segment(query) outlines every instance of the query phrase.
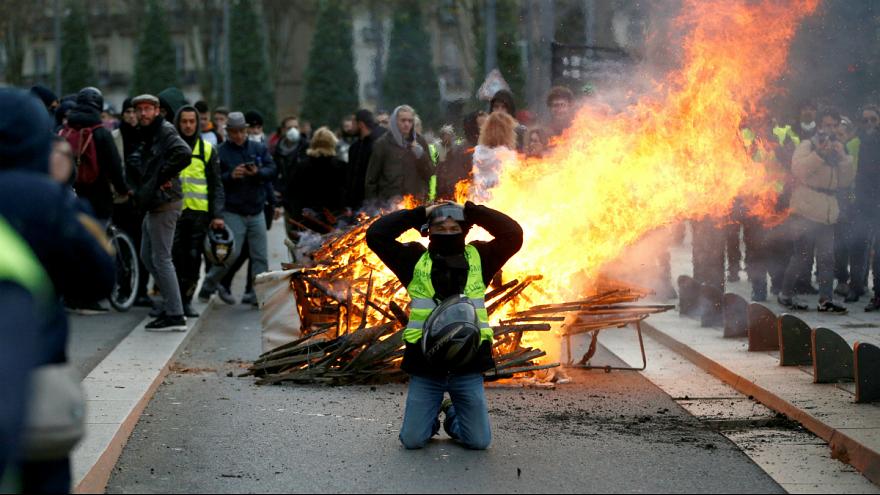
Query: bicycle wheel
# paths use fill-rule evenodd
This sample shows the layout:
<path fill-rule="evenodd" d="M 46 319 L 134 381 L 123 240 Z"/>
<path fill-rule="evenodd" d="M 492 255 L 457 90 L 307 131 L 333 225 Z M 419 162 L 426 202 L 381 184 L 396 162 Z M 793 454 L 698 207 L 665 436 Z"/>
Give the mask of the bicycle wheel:
<path fill-rule="evenodd" d="M 111 242 L 116 252 L 115 258 L 116 266 L 116 281 L 110 299 L 110 303 L 117 311 L 124 312 L 128 311 L 133 305 L 137 295 L 140 274 L 137 253 L 131 239 L 122 231 L 114 229 L 111 238 Z"/>

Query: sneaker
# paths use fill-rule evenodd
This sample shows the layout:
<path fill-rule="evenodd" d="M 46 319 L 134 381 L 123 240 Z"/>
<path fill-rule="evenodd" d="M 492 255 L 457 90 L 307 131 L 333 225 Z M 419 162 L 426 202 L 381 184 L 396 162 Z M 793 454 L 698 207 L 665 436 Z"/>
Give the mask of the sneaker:
<path fill-rule="evenodd" d="M 842 297 L 848 297 L 851 291 L 848 283 L 844 282 L 838 282 L 837 286 L 834 291 L 834 293 Z"/>
<path fill-rule="evenodd" d="M 777 298 L 777 302 L 781 305 L 788 309 L 798 311 L 804 311 L 808 310 L 808 306 L 804 303 L 800 301 L 795 297 L 786 297 L 780 294 Z"/>
<path fill-rule="evenodd" d="M 186 331 L 186 320 L 184 316 L 170 316 L 164 315 L 149 323 L 145 327 L 146 331 Z"/>
<path fill-rule="evenodd" d="M 193 308 L 191 304 L 184 304 L 183 306 L 184 312 L 184 316 L 188 318 L 197 318 L 200 316 L 198 312 Z"/>
<path fill-rule="evenodd" d="M 198 295 L 198 300 L 203 303 L 207 303 L 210 299 L 214 292 L 214 291 L 207 290 L 204 286 L 199 292 Z"/>
<path fill-rule="evenodd" d="M 105 314 L 109 312 L 109 308 L 105 307 L 98 301 L 93 301 L 95 302 L 78 305 L 76 307 L 70 308 L 74 313 L 87 316 Z"/>
<path fill-rule="evenodd" d="M 833 302 L 833 300 L 827 299 L 829 300 L 820 301 L 817 309 L 819 312 L 823 312 L 835 314 L 846 314 L 848 311 L 845 306 L 839 305 Z"/>
<path fill-rule="evenodd" d="M 872 312 L 880 310 L 880 297 L 875 296 L 865 308 L 866 313 L 867 312 Z"/>
<path fill-rule="evenodd" d="M 229 305 L 235 305 L 236 301 L 229 290 L 221 286 L 217 291 L 218 297 L 225 303 Z"/>
<path fill-rule="evenodd" d="M 248 292 L 243 295 L 241 300 L 241 304 L 247 305 L 258 306 L 258 301 L 255 292 Z"/>

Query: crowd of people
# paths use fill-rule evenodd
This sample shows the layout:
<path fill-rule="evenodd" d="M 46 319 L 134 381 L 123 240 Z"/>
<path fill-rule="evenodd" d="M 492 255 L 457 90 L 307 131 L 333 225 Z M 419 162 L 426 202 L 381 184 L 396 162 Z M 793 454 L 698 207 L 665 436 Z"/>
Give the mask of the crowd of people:
<path fill-rule="evenodd" d="M 466 114 L 460 123 L 447 123 L 436 132 L 424 130 L 417 109 L 403 103 L 390 111 L 353 110 L 334 130 L 288 115 L 268 134 L 263 116 L 255 110 L 211 107 L 204 101 L 191 102 L 175 87 L 126 99 L 118 113 L 108 106 L 100 90 L 90 87 L 62 99 L 39 85 L 27 93 L 9 88 L 0 91 L 0 240 L 4 243 L 0 301 L 10 323 L 41 329 L 37 332 L 6 332 L 0 353 L 16 372 L 66 363 L 67 310 L 88 313 L 108 311 L 103 304 L 114 284 L 114 260 L 104 232 L 111 223 L 129 235 L 137 247 L 142 274 L 135 304 L 152 308 L 147 331 L 184 331 L 187 319 L 199 317 L 192 299 L 206 301 L 215 295 L 226 304 L 237 304 L 230 285 L 238 270 L 246 269 L 246 289 L 239 302 L 256 306 L 253 279 L 268 269 L 267 232 L 281 216 L 288 236 L 295 244 L 304 232 L 326 233 L 357 220 L 358 211 L 376 212 L 411 196 L 423 203 L 456 199 L 457 187 L 464 179 L 480 186 L 469 191 L 474 201 L 498 182 L 501 164 L 518 157 L 542 157 L 571 125 L 578 100 L 569 88 L 553 87 L 545 102 L 549 120 L 537 126 L 527 111 L 517 111 L 515 96 L 508 90 L 499 90 L 484 109 Z M 770 292 L 789 309 L 807 310 L 804 295 L 818 295 L 818 311 L 842 314 L 848 310 L 834 296 L 852 304 L 867 296 L 866 311 L 880 311 L 880 294 L 869 295 L 868 270 L 873 267 L 873 290 L 880 288 L 880 257 L 872 256 L 873 243 L 880 230 L 880 108 L 865 106 L 857 122 L 828 106 L 805 101 L 793 123 L 752 122 L 741 130 L 744 146 L 771 171 L 780 193 L 777 208 L 787 220 L 775 224 L 750 213 L 744 202 L 726 219 L 692 220 L 694 277 L 697 282 L 723 291 L 725 283 L 738 281 L 744 259 L 754 301 L 766 301 Z M 54 459 L 18 463 L 19 474 L 29 491 L 55 491 L 69 481 L 69 461 L 65 455 Z M 24 420 L 6 402 L 0 409 L 0 473 Z M 3 397 L 22 397 L 24 380 L 5 380 Z M 665 270 L 666 297 L 675 297 L 668 255 L 660 257 Z M 754 146 L 759 139 L 774 149 Z M 818 288 L 812 284 L 814 265 Z"/>
<path fill-rule="evenodd" d="M 830 105 L 803 101 L 792 124 L 773 119 L 765 122 L 751 122 L 741 130 L 742 140 L 754 159 L 766 165 L 779 193 L 776 209 L 783 221 L 774 221 L 763 215 L 751 214 L 746 204 L 738 204 L 728 220 L 706 219 L 693 222 L 693 249 L 694 277 L 698 283 L 723 291 L 726 282 L 737 282 L 744 263 L 751 287 L 751 300 L 758 302 L 766 301 L 770 292 L 782 306 L 792 310 L 809 310 L 806 297 L 817 296 L 817 311 L 844 315 L 848 310 L 845 304 L 867 299 L 864 311 L 880 311 L 879 257 L 872 256 L 877 231 L 875 219 L 880 208 L 877 192 L 880 188 L 880 110 L 874 105 L 865 105 L 856 121 Z M 758 151 L 757 139 L 770 145 L 770 151 Z M 868 274 L 872 268 L 874 280 L 869 293 Z M 709 323 L 721 317 L 716 310 Z M 818 286 L 812 285 L 814 271 Z"/>
<path fill-rule="evenodd" d="M 98 88 L 88 87 L 61 99 L 41 85 L 26 91 L 0 88 L 0 262 L 0 305 L 6 318 L 0 332 L 0 362 L 5 375 L 0 421 L 0 488 L 37 493 L 67 492 L 70 488 L 70 452 L 81 434 L 82 394 L 67 359 L 68 311 L 90 314 L 107 312 L 105 303 L 116 283 L 115 252 L 106 235 L 111 224 L 128 235 L 136 247 L 141 274 L 134 304 L 152 308 L 146 331 L 178 331 L 186 329 L 187 318 L 199 317 L 192 304 L 194 296 L 206 301 L 215 295 L 226 304 L 237 304 L 230 287 L 235 274 L 247 264 L 247 284 L 240 303 L 258 305 L 253 289 L 255 275 L 268 271 L 267 232 L 282 215 L 289 238 L 296 242 L 304 231 L 326 232 L 356 220 L 358 211 L 378 211 L 409 195 L 422 202 L 455 198 L 455 184 L 470 177 L 492 185 L 501 159 L 521 153 L 539 157 L 548 146 L 547 138 L 561 133 L 573 118 L 575 97 L 567 88 L 554 88 L 547 100 L 553 118 L 547 127 L 530 129 L 518 122 L 513 94 L 499 91 L 486 110 L 470 113 L 463 119 L 461 136 L 450 123 L 436 134 L 424 132 L 417 110 L 404 103 L 390 112 L 361 109 L 344 118 L 338 130 L 323 126 L 313 130 L 308 122 L 287 115 L 270 135 L 259 111 L 212 108 L 204 101 L 190 103 L 178 88 L 127 98 L 116 113 Z M 63 421 L 67 441 L 37 442 L 42 426 L 32 413 L 26 420 L 23 405 L 29 395 L 29 408 L 71 411 Z"/>

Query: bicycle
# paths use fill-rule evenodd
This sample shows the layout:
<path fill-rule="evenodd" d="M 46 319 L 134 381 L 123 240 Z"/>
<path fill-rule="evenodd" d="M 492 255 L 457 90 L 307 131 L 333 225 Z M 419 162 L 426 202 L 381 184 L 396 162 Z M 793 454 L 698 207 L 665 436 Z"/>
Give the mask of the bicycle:
<path fill-rule="evenodd" d="M 112 307 L 120 312 L 126 312 L 132 307 L 137 296 L 140 275 L 137 251 L 130 237 L 111 223 L 107 229 L 107 236 L 115 251 L 116 279 L 109 301 Z"/>

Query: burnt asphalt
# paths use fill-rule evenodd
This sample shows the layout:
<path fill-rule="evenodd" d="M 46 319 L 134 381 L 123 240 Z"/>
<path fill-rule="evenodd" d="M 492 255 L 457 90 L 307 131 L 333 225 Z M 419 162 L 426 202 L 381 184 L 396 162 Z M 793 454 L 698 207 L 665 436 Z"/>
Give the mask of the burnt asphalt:
<path fill-rule="evenodd" d="M 177 365 L 151 401 L 122 454 L 107 488 L 108 493 L 348 492 L 734 492 L 782 492 L 781 488 L 728 440 L 685 412 L 667 395 L 636 372 L 572 371 L 574 383 L 553 390 L 488 389 L 494 439 L 490 451 L 467 452 L 442 434 L 423 451 L 404 451 L 397 439 L 406 392 L 405 385 L 362 386 L 334 388 L 292 385 L 257 387 L 251 378 L 235 378 L 260 352 L 258 313 L 244 306 L 217 306 L 179 357 Z"/>

